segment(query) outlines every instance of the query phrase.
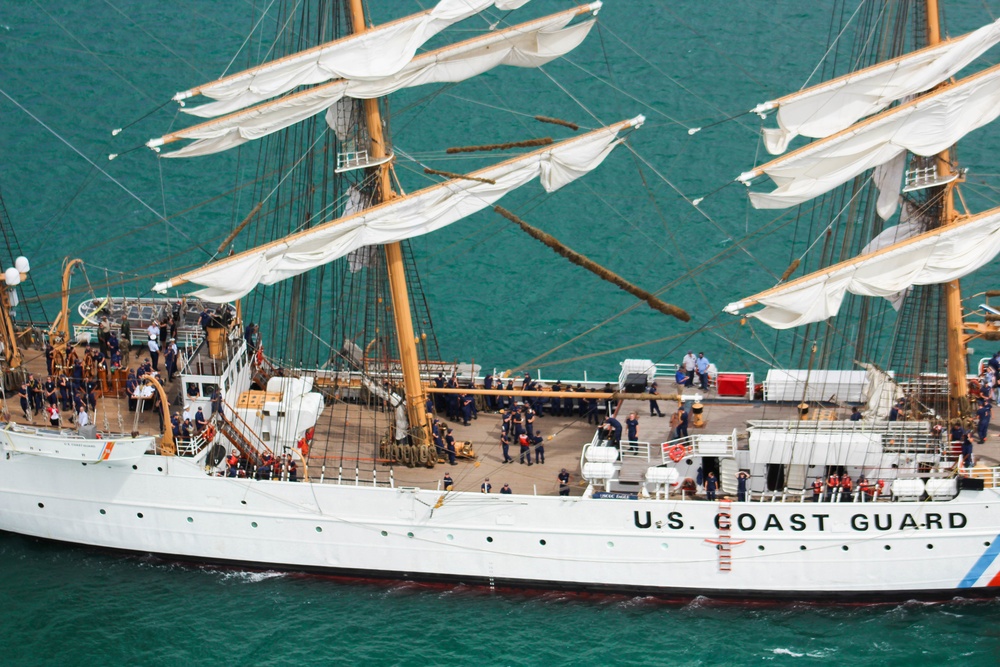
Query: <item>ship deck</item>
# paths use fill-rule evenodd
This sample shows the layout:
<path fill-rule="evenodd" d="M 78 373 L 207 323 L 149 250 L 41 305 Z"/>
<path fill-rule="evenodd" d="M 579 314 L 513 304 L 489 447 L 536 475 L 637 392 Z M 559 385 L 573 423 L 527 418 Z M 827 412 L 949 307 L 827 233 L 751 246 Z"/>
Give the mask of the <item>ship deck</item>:
<path fill-rule="evenodd" d="M 394 485 L 441 489 L 444 473 L 449 473 L 454 481 L 454 490 L 479 492 L 485 479 L 489 479 L 494 494 L 505 484 L 509 484 L 514 493 L 549 495 L 558 493 L 559 484 L 557 476 L 563 467 L 572 474 L 571 495 L 581 495 L 585 487 L 580 475 L 582 447 L 593 439 L 596 427 L 587 423 L 586 417 L 575 416 L 569 417 L 546 415 L 535 420 L 535 432 L 544 438 L 544 464 L 527 465 L 517 462 L 520 447 L 511 444 L 509 451 L 515 462 L 504 464 L 499 440 L 501 429 L 501 415 L 482 412 L 467 427 L 460 422 L 445 422 L 454 429 L 455 441 L 470 443 L 476 455 L 471 458 L 459 457 L 455 466 L 440 462 L 432 468 L 419 465 L 412 467 L 380 461 L 375 464 L 375 476 L 378 482 L 386 482 L 391 475 Z M 703 396 L 705 426 L 689 428 L 691 434 L 731 434 L 734 430 L 745 433 L 748 420 L 793 420 L 799 418 L 795 405 L 741 401 L 719 398 L 711 390 Z M 320 424 L 317 428 L 317 438 L 310 452 L 308 463 L 310 478 L 338 479 L 352 483 L 356 475 L 361 483 L 371 483 L 373 462 L 370 458 L 343 456 L 339 436 Z M 616 414 L 622 424 L 629 412 L 636 411 L 639 419 L 639 441 L 658 444 L 670 440 L 670 414 L 677 409 L 677 402 L 659 401 L 664 417 L 650 417 L 647 401 L 626 400 Z M 1000 459 L 1000 426 L 991 425 L 989 437 L 984 445 L 975 444 L 975 457 L 994 467 Z M 846 420 L 851 408 L 824 407 L 819 409 L 812 407 L 810 419 Z M 664 379 L 658 378 L 661 387 L 668 386 Z"/>
<path fill-rule="evenodd" d="M 439 488 L 446 472 L 451 474 L 455 490 L 478 492 L 487 477 L 495 494 L 507 483 L 515 493 L 549 495 L 558 493 L 558 474 L 563 467 L 571 474 L 571 494 L 582 494 L 584 487 L 580 475 L 582 447 L 593 439 L 596 426 L 588 425 L 586 417 L 546 415 L 536 418 L 535 431 L 544 438 L 545 462 L 529 466 L 517 462 L 519 447 L 512 444 L 509 451 L 515 462 L 504 465 L 499 441 L 501 421 L 499 414 L 482 412 L 466 427 L 460 422 L 449 422 L 457 442 L 470 443 L 475 456 L 457 458 L 457 465 L 438 464 L 432 468 L 418 465 L 413 467 L 371 458 L 375 445 L 357 443 L 359 432 L 363 441 L 374 443 L 392 413 L 371 410 L 366 418 L 356 405 L 329 404 L 320 418 L 302 477 L 307 473 L 310 481 L 371 484 L 373 478 L 380 484 L 426 488 Z M 711 390 L 703 395 L 705 426 L 689 428 L 691 434 L 731 434 L 734 430 L 745 433 L 747 420 L 797 420 L 795 405 L 718 398 Z M 159 420 L 153 412 L 130 413 L 126 397 L 115 395 L 111 385 L 99 399 L 97 411 L 91 417 L 99 431 L 130 432 L 159 436 Z M 670 414 L 678 407 L 675 401 L 659 401 L 664 417 L 650 417 L 647 401 L 625 400 L 616 414 L 622 423 L 631 410 L 639 415 L 639 441 L 657 444 L 670 440 Z M 975 444 L 975 458 L 992 467 L 1000 463 L 1000 425 L 991 424 L 986 444 Z M 851 410 L 846 407 L 812 407 L 811 419 L 847 419 Z M 162 378 L 171 403 L 171 412 L 181 410 L 183 386 L 178 378 L 169 383 Z M 43 380 L 46 375 L 43 355 L 28 352 L 25 369 Z M 14 422 L 23 422 L 16 397 L 6 403 Z M 664 378 L 656 378 L 666 392 L 675 390 L 672 382 Z M 343 416 L 349 409 L 354 424 L 345 428 Z M 34 425 L 48 425 L 42 415 L 34 415 Z M 72 426 L 64 413 L 63 426 Z M 353 436 L 353 445 L 343 444 Z"/>

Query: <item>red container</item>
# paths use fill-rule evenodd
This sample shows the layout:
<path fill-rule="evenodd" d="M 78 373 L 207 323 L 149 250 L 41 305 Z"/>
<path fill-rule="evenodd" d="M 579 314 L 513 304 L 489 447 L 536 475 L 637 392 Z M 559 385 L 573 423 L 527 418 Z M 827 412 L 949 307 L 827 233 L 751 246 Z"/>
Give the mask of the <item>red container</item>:
<path fill-rule="evenodd" d="M 748 395 L 748 386 L 749 376 L 740 374 L 730 374 L 720 373 L 717 377 L 717 392 L 719 396 L 723 396 L 740 397 Z"/>

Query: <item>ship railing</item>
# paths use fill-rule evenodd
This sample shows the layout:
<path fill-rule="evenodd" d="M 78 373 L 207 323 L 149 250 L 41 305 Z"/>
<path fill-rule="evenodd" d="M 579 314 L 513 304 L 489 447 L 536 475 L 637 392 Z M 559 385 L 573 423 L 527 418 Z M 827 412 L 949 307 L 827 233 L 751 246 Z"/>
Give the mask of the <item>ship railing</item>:
<path fill-rule="evenodd" d="M 959 475 L 974 479 L 979 479 L 983 480 L 985 488 L 1000 488 L 1000 466 L 995 466 L 989 467 L 981 464 L 970 468 L 959 466 L 957 469 Z"/>
<path fill-rule="evenodd" d="M 192 457 L 196 456 L 209 443 L 199 434 L 186 439 L 182 438 L 175 439 L 175 444 L 177 456 Z"/>

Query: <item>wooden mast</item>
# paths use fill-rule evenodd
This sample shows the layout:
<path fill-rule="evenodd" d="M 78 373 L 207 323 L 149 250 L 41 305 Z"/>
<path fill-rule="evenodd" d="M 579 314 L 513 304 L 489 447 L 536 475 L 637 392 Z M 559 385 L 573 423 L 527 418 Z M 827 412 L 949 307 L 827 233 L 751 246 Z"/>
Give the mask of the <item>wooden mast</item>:
<path fill-rule="evenodd" d="M 428 443 L 424 390 L 421 382 L 415 335 L 413 327 L 401 245 L 397 242 L 385 245 L 386 259 L 395 324 L 403 375 L 408 421 L 415 445 Z M 386 157 L 386 147 L 378 99 L 367 99 L 363 101 L 367 128 L 370 139 L 369 156 L 376 161 Z M 384 202 L 394 198 L 390 177 L 390 161 L 377 166 L 378 174 L 378 201 Z M 366 31 L 362 0 L 349 0 L 349 9 L 353 34 L 359 34 Z"/>
<path fill-rule="evenodd" d="M 951 415 L 961 415 L 967 413 L 969 408 L 968 401 L 966 346 L 963 339 L 963 324 L 960 281 L 956 279 L 945 284 L 944 289 L 947 335 L 947 369 L 950 399 L 949 404 Z M 938 45 L 941 41 L 941 30 L 938 0 L 927 0 L 926 6 L 927 36 L 928 47 Z M 957 179 L 944 185 L 941 201 L 940 226 L 953 224 L 957 218 L 954 203 L 954 189 Z M 937 155 L 937 171 L 939 178 L 952 173 L 950 150 L 946 149 Z"/>

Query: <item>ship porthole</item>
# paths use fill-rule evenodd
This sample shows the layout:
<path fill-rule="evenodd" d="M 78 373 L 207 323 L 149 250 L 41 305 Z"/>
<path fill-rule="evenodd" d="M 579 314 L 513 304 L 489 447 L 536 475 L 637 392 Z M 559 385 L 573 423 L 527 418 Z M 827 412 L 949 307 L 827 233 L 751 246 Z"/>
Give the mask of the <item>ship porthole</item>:
<path fill-rule="evenodd" d="M 668 544 L 666 543 L 661 543 L 660 545 L 661 549 L 666 550 L 668 549 Z"/>
<path fill-rule="evenodd" d="M 804 551 L 808 549 L 807 548 L 805 545 L 802 545 L 798 548 L 800 548 L 800 551 Z"/>
<path fill-rule="evenodd" d="M 765 549 L 766 548 L 762 545 L 759 545 L 758 547 L 758 551 L 764 551 Z"/>
<path fill-rule="evenodd" d="M 891 545 L 885 545 L 884 548 L 884 550 L 888 551 L 892 549 Z"/>
<path fill-rule="evenodd" d="M 984 541 L 984 546 L 988 547 L 991 546 L 991 542 L 990 541 L 986 541 L 985 543 Z"/>
<path fill-rule="evenodd" d="M 137 512 L 137 518 L 143 518 L 143 513 L 139 512 L 138 514 Z"/>
<path fill-rule="evenodd" d="M 99 512 L 102 515 L 106 515 L 106 510 L 104 509 L 100 509 Z"/>
<path fill-rule="evenodd" d="M 545 546 L 547 544 L 546 540 L 542 539 L 538 541 L 541 546 Z"/>
<path fill-rule="evenodd" d="M 323 531 L 323 530 L 321 526 L 315 526 L 317 527 L 315 529 L 317 533 L 322 533 Z"/>
<path fill-rule="evenodd" d="M 137 470 L 138 469 L 137 465 L 134 465 L 133 463 L 132 468 L 133 470 Z"/>
<path fill-rule="evenodd" d="M 187 522 L 189 523 L 193 523 L 194 520 L 193 517 L 187 517 Z"/>
<path fill-rule="evenodd" d="M 389 535 L 388 534 L 387 531 L 383 531 L 385 530 L 381 531 L 381 536 L 385 537 Z"/>
<path fill-rule="evenodd" d="M 849 546 L 845 545 L 841 547 L 843 551 L 847 551 L 849 550 Z"/>
<path fill-rule="evenodd" d="M 448 534 L 447 533 L 446 538 L 448 541 L 452 541 L 454 540 L 454 536 L 452 534 Z"/>
<path fill-rule="evenodd" d="M 607 547 L 610 548 L 614 548 L 614 542 L 610 541 L 607 542 Z"/>
<path fill-rule="evenodd" d="M 161 467 L 157 467 L 157 471 L 159 472 L 163 472 L 163 468 Z"/>
<path fill-rule="evenodd" d="M 258 527 L 258 523 L 256 522 L 252 522 L 251 525 L 253 528 L 257 528 Z"/>
<path fill-rule="evenodd" d="M 486 540 L 488 543 L 492 543 L 493 542 L 493 538 L 490 536 L 489 535 L 486 539 Z"/>
<path fill-rule="evenodd" d="M 412 538 L 414 537 L 414 533 L 412 532 L 408 532 L 407 535 L 408 538 Z"/>
<path fill-rule="evenodd" d="M 40 502 L 37 504 L 39 508 L 44 508 L 44 504 Z"/>
<path fill-rule="evenodd" d="M 929 550 L 934 548 L 934 545 L 932 544 L 928 544 L 927 543 L 926 548 L 929 549 Z"/>

